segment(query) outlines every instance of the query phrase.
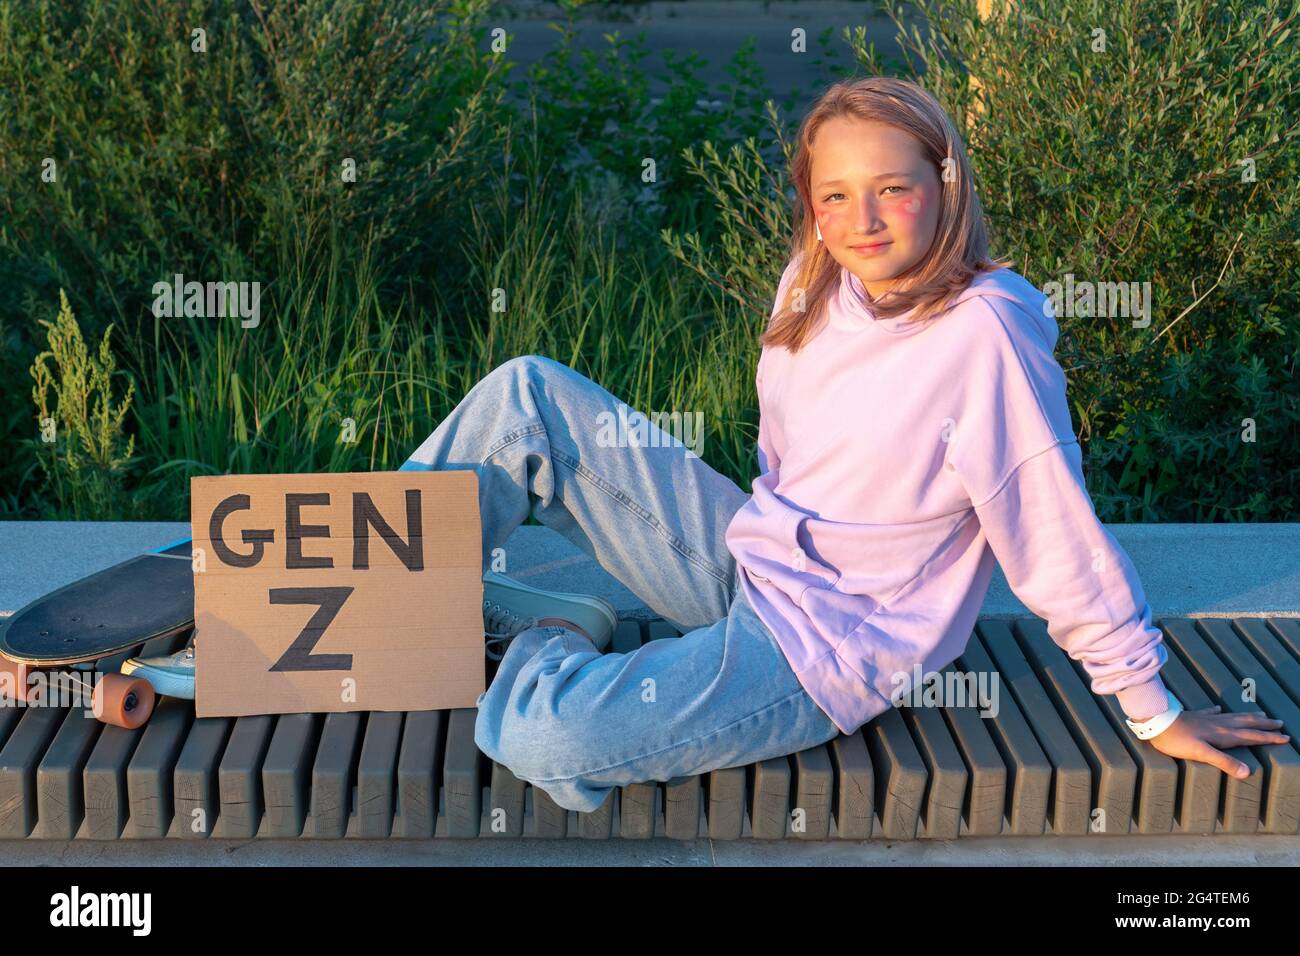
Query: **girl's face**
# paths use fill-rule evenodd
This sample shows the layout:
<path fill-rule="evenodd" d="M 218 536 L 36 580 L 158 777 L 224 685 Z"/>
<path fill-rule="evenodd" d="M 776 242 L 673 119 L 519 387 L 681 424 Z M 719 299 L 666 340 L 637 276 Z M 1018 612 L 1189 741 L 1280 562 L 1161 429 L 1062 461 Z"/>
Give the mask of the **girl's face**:
<path fill-rule="evenodd" d="M 881 123 L 838 117 L 825 121 L 816 135 L 811 174 L 813 209 L 829 254 L 859 279 L 874 300 L 889 291 L 894 278 L 920 260 L 930 249 L 938 221 L 941 186 L 935 167 L 924 158 L 919 142 L 907 132 Z"/>

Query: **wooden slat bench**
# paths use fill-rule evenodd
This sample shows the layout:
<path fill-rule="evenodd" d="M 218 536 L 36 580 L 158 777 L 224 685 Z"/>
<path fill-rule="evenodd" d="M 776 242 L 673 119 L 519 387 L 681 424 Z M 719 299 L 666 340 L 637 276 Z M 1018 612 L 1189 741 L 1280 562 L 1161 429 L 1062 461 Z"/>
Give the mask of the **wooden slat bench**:
<path fill-rule="evenodd" d="M 517 837 L 912 840 L 994 835 L 1300 833 L 1300 620 L 1288 617 L 1180 618 L 1159 619 L 1171 655 L 1162 676 L 1190 710 L 1219 703 L 1226 712 L 1262 709 L 1283 721 L 1291 743 L 1232 750 L 1253 772 L 1236 780 L 1205 764 L 1172 760 L 1129 733 L 1115 699 L 1091 694 L 1082 669 L 1055 646 L 1038 618 L 981 620 L 965 653 L 947 671 L 999 681 L 997 716 L 981 716 L 978 704 L 892 708 L 857 732 L 797 754 L 696 776 L 620 787 L 595 813 L 569 812 L 479 753 L 473 741 L 474 709 L 410 713 L 303 714 L 195 720 L 192 703 L 164 699 L 147 726 L 133 732 L 101 725 L 79 708 L 0 708 L 0 840 Z M 680 636 L 664 621 L 622 620 L 610 651 Z M 185 635 L 147 648 L 155 654 L 183 646 Z M 1242 702 L 1246 680 L 1257 703 Z"/>

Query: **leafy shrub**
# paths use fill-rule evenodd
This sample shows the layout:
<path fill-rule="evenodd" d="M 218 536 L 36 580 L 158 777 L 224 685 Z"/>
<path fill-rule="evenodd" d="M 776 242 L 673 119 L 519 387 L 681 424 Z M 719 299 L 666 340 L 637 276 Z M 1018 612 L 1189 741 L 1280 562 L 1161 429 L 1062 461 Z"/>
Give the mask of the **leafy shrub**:
<path fill-rule="evenodd" d="M 386 267 L 376 292 L 387 303 L 454 279 L 458 267 L 448 253 L 466 218 L 464 208 L 489 170 L 498 133 L 502 61 L 480 48 L 472 29 L 487 0 L 388 3 L 382 9 L 345 0 L 86 0 L 26 0 L 0 5 L 0 283 L 11 294 L 0 300 L 0 404 L 5 410 L 3 439 L 30 434 L 16 375 L 36 349 L 30 317 L 47 307 L 58 288 L 93 322 L 116 321 L 123 337 L 124 367 L 135 379 L 143 408 L 164 408 L 170 396 L 158 391 L 157 348 L 171 360 L 199 349 L 181 322 L 154 338 L 152 285 L 177 273 L 207 281 L 260 281 L 269 294 L 262 309 L 272 313 L 293 294 L 276 286 L 322 274 L 335 250 L 305 241 L 334 228 L 346 255 L 367 240 Z M 0 487 L 17 487 L 24 465 L 8 456 L 0 466 Z M 355 181 L 345 181 L 344 160 L 355 160 Z"/>
<path fill-rule="evenodd" d="M 1100 517 L 1109 521 L 1295 520 L 1300 509 L 1300 375 L 1300 57 L 1294 6 L 1280 2 L 1138 0 L 1121 6 L 1099 0 L 1017 0 L 1008 13 L 981 20 L 974 0 L 920 0 L 906 9 L 886 1 L 909 77 L 927 88 L 967 130 L 967 145 L 996 252 L 1041 289 L 1053 282 L 1151 283 L 1149 325 L 1130 316 L 1057 315 L 1062 334 L 1056 354 L 1067 375 L 1090 487 Z M 762 238 L 789 235 L 786 168 L 773 169 L 755 143 L 724 153 L 710 144 L 690 153 L 692 168 L 720 208 L 721 237 L 666 234 L 674 253 L 756 318 L 728 337 L 734 348 L 765 320 L 783 251 Z M 859 35 L 846 35 L 865 73 L 891 73 Z"/>
<path fill-rule="evenodd" d="M 929 86 L 947 96 L 958 115 L 967 115 L 971 93 L 964 75 L 978 74 L 982 109 L 969 134 L 974 168 L 994 236 L 1038 287 L 1071 274 L 1089 282 L 1151 282 L 1150 325 L 1138 328 L 1129 317 L 1061 317 L 1060 361 L 1066 371 L 1099 515 L 1111 521 L 1294 520 L 1300 510 L 1300 474 L 1295 458 L 1300 432 L 1300 148 L 1300 48 L 1295 4 L 1280 2 L 1140 0 L 1119 6 L 1097 0 L 1017 2 L 1009 12 L 980 22 L 968 4 L 926 0 L 916 4 L 933 30 L 941 30 L 945 48 L 911 44 Z"/>
<path fill-rule="evenodd" d="M 381 8 L 347 2 L 91 0 L 74 9 L 43 0 L 0 6 L 0 283 L 0 431 L 17 454 L 0 459 L 0 511 L 38 515 L 51 501 L 101 517 L 184 518 L 192 473 L 394 469 L 481 376 L 512 355 L 540 352 L 578 368 L 637 409 L 705 413 L 707 461 L 746 488 L 754 466 L 753 364 L 779 272 L 793 194 L 785 177 L 792 124 L 778 113 L 746 45 L 730 66 L 735 89 L 708 91 L 690 57 L 671 62 L 665 95 L 650 95 L 641 40 L 610 33 L 608 50 L 573 55 L 571 17 L 558 47 L 511 87 L 508 59 L 490 52 L 486 3 L 394 0 Z M 1058 356 L 1066 369 L 1093 497 L 1104 520 L 1293 520 L 1297 509 L 1297 375 L 1297 47 L 1279 2 L 1143 0 L 1121 7 L 1095 0 L 1017 1 L 1010 19 L 978 20 L 974 1 L 923 0 L 903 14 L 891 5 L 904 55 L 896 69 L 850 32 L 847 46 L 861 70 L 912 74 L 963 123 L 997 251 L 1040 287 L 1069 273 L 1086 282 L 1152 282 L 1151 325 L 1136 329 L 1128 318 L 1062 316 Z M 135 438 L 135 470 L 112 473 L 130 501 L 37 487 L 32 407 L 19 385 L 36 351 L 35 321 L 62 287 L 83 316 L 118 324 L 123 372 L 137 399 L 119 424 Z M 262 327 L 149 314 L 152 284 L 177 272 L 204 279 L 264 280 Z M 190 52 L 190 28 L 208 29 L 209 54 Z M 340 181 L 339 157 L 358 157 L 357 183 Z M 58 161 L 58 182 L 40 181 L 45 156 Z M 643 158 L 656 159 L 658 182 L 641 182 Z M 1109 55 L 1092 50 L 1095 27 L 1107 30 Z M 1256 182 L 1241 181 L 1244 158 L 1255 160 Z"/>
<path fill-rule="evenodd" d="M 61 308 L 55 322 L 39 321 L 48 331 L 48 349 L 38 354 L 29 374 L 36 381 L 31 393 L 42 428 L 42 440 L 30 440 L 46 473 L 46 494 L 37 495 L 46 517 L 92 518 L 105 513 L 124 513 L 127 495 L 122 480 L 134 451 L 134 437 L 124 436 L 123 421 L 130 408 L 135 386 L 130 384 L 116 408 L 111 392 L 115 366 L 109 343 L 112 326 L 105 330 L 96 356 L 88 351 L 66 296 L 60 291 Z"/>

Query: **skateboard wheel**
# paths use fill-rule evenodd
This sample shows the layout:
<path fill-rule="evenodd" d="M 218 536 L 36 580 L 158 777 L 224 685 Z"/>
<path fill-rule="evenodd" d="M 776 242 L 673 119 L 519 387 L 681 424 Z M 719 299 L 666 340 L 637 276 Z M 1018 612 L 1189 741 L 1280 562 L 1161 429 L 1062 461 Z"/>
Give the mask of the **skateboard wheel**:
<path fill-rule="evenodd" d="M 152 685 L 146 680 L 112 673 L 103 675 L 92 695 L 92 705 L 94 714 L 101 722 L 127 729 L 136 729 L 148 720 L 154 707 L 156 695 Z"/>
<path fill-rule="evenodd" d="M 29 666 L 4 658 L 0 658 L 0 693 L 17 703 L 27 703 L 29 687 L 28 682 L 30 671 Z"/>

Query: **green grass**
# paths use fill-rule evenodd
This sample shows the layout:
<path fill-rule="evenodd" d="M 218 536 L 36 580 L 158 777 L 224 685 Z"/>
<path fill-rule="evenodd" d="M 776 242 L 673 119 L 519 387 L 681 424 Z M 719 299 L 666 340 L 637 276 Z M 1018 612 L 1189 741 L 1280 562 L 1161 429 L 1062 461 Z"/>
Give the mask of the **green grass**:
<path fill-rule="evenodd" d="M 544 354 L 577 368 L 635 409 L 703 413 L 706 459 L 744 483 L 753 465 L 753 359 L 759 324 L 719 313 L 699 288 L 685 285 L 670 254 L 632 258 L 618 254 L 608 233 L 586 215 L 581 192 L 562 206 L 542 188 L 529 190 L 506 230 L 470 229 L 479 241 L 465 250 L 467 299 L 418 305 L 410 298 L 388 309 L 377 296 L 372 246 L 347 256 L 337 234 L 291 251 L 258 328 L 243 329 L 236 319 L 153 319 L 148 393 L 135 422 L 139 457 L 155 464 L 140 475 L 152 517 L 184 517 L 189 476 L 202 474 L 388 470 L 397 468 L 467 391 L 493 367 L 518 354 Z M 497 215 L 511 202 L 503 179 L 493 189 Z M 492 310 L 492 289 L 505 291 L 505 311 Z M 344 419 L 355 421 L 354 442 L 344 442 Z"/>
<path fill-rule="evenodd" d="M 207 474 L 396 469 L 468 390 L 497 365 L 520 354 L 543 354 L 576 368 L 639 411 L 703 413 L 705 461 L 747 489 L 755 468 L 755 365 L 792 218 L 785 168 L 802 99 L 771 103 L 749 47 L 737 54 L 724 110 L 695 107 L 707 92 L 689 59 L 674 63 L 663 102 L 651 104 L 638 41 L 614 36 L 602 54 L 573 58 L 567 31 L 557 52 L 521 78 L 487 51 L 488 5 L 480 0 L 442 0 L 436 10 L 457 12 L 456 29 L 431 35 L 431 7 L 394 0 L 390 22 L 335 0 L 265 0 L 261 19 L 235 0 L 158 5 L 151 0 L 88 0 L 81 10 L 50 0 L 0 10 L 0 346 L 0 517 L 186 519 L 189 477 Z M 974 20 L 974 4 L 919 0 L 911 13 L 944 29 L 944 51 L 902 43 L 910 65 L 844 43 L 859 73 L 917 74 L 959 122 L 971 108 L 967 71 L 982 72 L 987 117 L 967 138 L 997 253 L 1039 287 L 1069 272 L 1094 281 L 1152 281 L 1156 311 L 1149 331 L 1111 320 L 1062 319 L 1059 349 L 1097 513 L 1106 521 L 1290 521 L 1300 512 L 1300 149 L 1300 46 L 1284 42 L 1298 17 L 1281 2 L 1139 0 L 1115 23 L 1100 0 L 1017 3 L 1023 19 L 1007 26 Z M 47 344 L 39 321 L 56 317 L 62 290 L 91 342 L 112 323 L 113 394 L 135 393 L 115 447 L 132 447 L 128 462 L 95 475 L 42 452 L 29 368 Z M 155 318 L 150 286 L 178 271 L 193 279 L 262 282 L 261 326 L 245 330 L 236 319 Z M 213 50 L 202 60 L 178 39 L 191 22 L 207 23 Z M 1109 24 L 1110 56 L 1077 45 L 1101 19 Z M 338 180 L 342 156 L 358 159 L 358 183 Z M 43 157 L 58 159 L 58 182 L 39 180 Z M 1253 157 L 1259 178 L 1245 183 L 1236 158 Z M 644 157 L 656 159 L 657 181 L 641 181 Z"/>

